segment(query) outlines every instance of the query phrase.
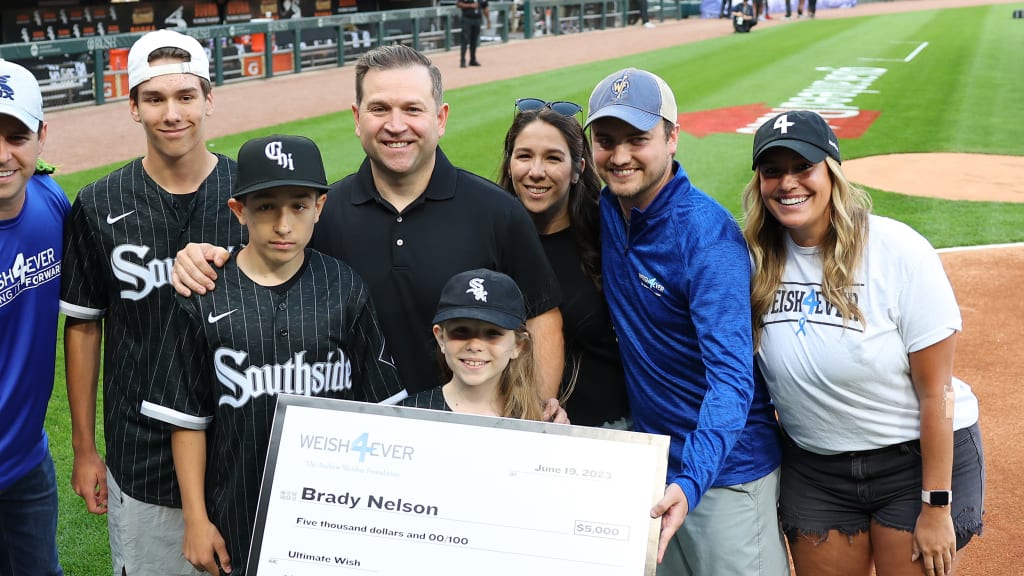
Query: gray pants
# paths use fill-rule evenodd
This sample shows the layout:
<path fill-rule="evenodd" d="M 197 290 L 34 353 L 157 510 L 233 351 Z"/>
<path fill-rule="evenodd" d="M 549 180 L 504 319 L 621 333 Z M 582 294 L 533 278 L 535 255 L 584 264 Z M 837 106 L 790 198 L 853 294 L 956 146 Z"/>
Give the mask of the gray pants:
<path fill-rule="evenodd" d="M 122 493 L 108 469 L 107 476 L 108 498 L 108 527 L 114 576 L 125 574 L 129 576 L 158 575 L 165 576 L 202 576 L 206 573 L 197 570 L 184 558 L 182 550 L 184 527 L 182 509 L 147 504 Z"/>
<path fill-rule="evenodd" d="M 776 470 L 755 481 L 732 486 L 712 488 L 704 495 L 696 509 L 690 511 L 681 527 L 669 544 L 662 564 L 658 565 L 657 576 L 743 575 L 748 576 L 790 576 L 788 556 L 777 516 L 780 470 Z"/>

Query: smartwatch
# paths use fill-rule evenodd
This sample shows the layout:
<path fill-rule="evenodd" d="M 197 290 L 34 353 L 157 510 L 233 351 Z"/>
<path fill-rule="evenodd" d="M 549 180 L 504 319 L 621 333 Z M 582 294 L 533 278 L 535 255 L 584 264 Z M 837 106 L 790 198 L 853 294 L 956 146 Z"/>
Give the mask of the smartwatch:
<path fill-rule="evenodd" d="M 944 507 L 950 505 L 952 498 L 952 490 L 921 490 L 921 496 L 922 502 L 931 506 L 938 507 Z"/>

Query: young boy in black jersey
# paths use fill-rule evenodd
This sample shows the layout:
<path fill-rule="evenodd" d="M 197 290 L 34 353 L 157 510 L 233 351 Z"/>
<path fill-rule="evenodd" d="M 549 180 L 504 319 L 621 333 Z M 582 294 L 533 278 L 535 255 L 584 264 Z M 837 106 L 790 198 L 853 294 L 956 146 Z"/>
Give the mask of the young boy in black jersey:
<path fill-rule="evenodd" d="M 248 228 L 249 244 L 229 259 L 216 281 L 217 289 L 200 296 L 179 297 L 180 319 L 166 333 L 159 368 L 172 375 L 172 384 L 142 403 L 142 413 L 175 426 L 172 436 L 173 454 L 182 496 L 185 529 L 183 552 L 192 564 L 212 574 L 244 574 L 277 395 L 282 393 L 396 404 L 407 395 L 397 378 L 364 283 L 346 264 L 307 248 L 328 189 L 320 152 L 312 141 L 304 137 L 275 135 L 247 141 L 239 152 L 237 185 L 228 204 L 240 223 Z M 207 429 L 215 422 L 210 438 L 211 467 L 206 498 Z"/>

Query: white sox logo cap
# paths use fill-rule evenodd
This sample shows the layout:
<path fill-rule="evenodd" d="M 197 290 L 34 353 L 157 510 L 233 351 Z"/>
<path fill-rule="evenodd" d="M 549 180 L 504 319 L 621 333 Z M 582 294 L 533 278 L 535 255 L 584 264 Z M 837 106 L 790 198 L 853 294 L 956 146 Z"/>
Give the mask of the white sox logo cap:
<path fill-rule="evenodd" d="M 444 286 L 433 322 L 437 324 L 447 320 L 458 319 L 476 319 L 510 330 L 517 329 L 526 322 L 526 312 L 523 296 L 514 280 L 505 274 L 487 269 L 477 269 L 453 275 Z"/>
<path fill-rule="evenodd" d="M 250 140 L 243 144 L 238 153 L 238 177 L 236 187 L 231 197 L 237 197 L 265 189 L 284 186 L 294 186 L 307 187 L 326 192 L 329 188 L 327 183 L 321 154 L 316 144 L 308 138 L 302 136 L 282 135 L 271 135 Z"/>
<path fill-rule="evenodd" d="M 209 58 L 204 49 L 195 38 L 172 30 L 165 29 L 147 33 L 136 41 L 129 51 L 128 64 L 129 90 L 157 76 L 172 74 L 192 74 L 210 81 Z M 178 48 L 189 53 L 191 61 L 153 66 L 149 65 L 149 57 L 156 50 L 161 48 Z"/>
<path fill-rule="evenodd" d="M 38 83 L 33 74 L 23 67 L 15 63 L 0 59 L 0 114 L 11 116 L 18 120 L 32 132 L 36 132 L 39 127 L 39 123 L 43 121 L 43 107 L 41 93 Z"/>
<path fill-rule="evenodd" d="M 827 121 L 818 114 L 812 111 L 794 110 L 777 115 L 760 126 L 755 135 L 753 147 L 753 160 L 752 169 L 756 169 L 762 155 L 768 150 L 779 147 L 791 149 L 809 162 L 816 164 L 824 160 L 826 155 L 841 163 L 840 151 L 837 138 Z"/>

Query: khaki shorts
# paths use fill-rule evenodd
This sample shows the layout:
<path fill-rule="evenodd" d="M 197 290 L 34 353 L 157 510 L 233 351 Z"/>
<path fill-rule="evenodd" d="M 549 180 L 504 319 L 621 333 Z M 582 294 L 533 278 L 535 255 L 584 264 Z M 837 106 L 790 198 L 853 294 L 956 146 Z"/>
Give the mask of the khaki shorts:
<path fill-rule="evenodd" d="M 705 493 L 696 509 L 690 511 L 679 530 L 669 543 L 662 563 L 657 568 L 657 576 L 697 576 L 720 575 L 765 576 L 790 576 L 788 555 L 777 515 L 780 470 L 776 469 L 760 479 L 737 485 L 712 488 Z"/>
<path fill-rule="evenodd" d="M 201 576 L 205 573 L 195 569 L 183 556 L 182 547 L 184 527 L 181 509 L 147 504 L 122 493 L 108 469 L 107 476 L 108 498 L 107 519 L 112 560 L 113 576 L 148 576 L 152 575 L 171 576 Z"/>

